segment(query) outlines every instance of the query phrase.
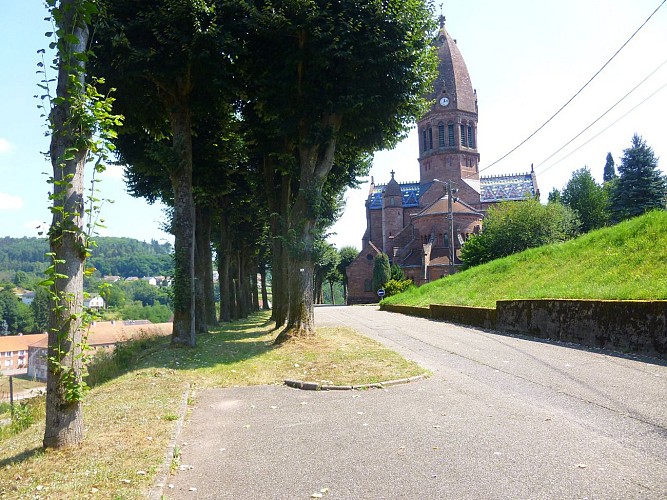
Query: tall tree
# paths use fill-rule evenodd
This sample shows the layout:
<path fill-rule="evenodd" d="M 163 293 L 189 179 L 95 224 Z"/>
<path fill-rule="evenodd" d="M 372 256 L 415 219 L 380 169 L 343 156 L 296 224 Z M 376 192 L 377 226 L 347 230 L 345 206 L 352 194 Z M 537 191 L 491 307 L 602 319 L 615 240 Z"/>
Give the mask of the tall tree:
<path fill-rule="evenodd" d="M 351 264 L 359 253 L 357 249 L 351 246 L 344 246 L 339 251 L 339 263 L 337 267 L 342 279 L 343 289 L 343 294 L 345 303 L 347 303 L 347 294 L 348 278 L 346 272 L 347 267 Z"/>
<path fill-rule="evenodd" d="M 95 69 L 104 74 L 110 83 L 119 89 L 119 109 L 128 117 L 129 129 L 136 134 L 143 133 L 162 148 L 162 154 L 157 156 L 170 181 L 174 205 L 172 227 L 175 238 L 174 305 L 173 344 L 194 346 L 195 342 L 195 213 L 193 193 L 193 129 L 198 111 L 216 107 L 228 82 L 228 70 L 233 58 L 230 54 L 229 39 L 223 25 L 217 3 L 212 0 L 186 1 L 157 0 L 152 2 L 138 2 L 131 0 L 115 0 L 105 2 L 96 32 L 96 46 L 99 53 Z"/>
<path fill-rule="evenodd" d="M 86 101 L 85 61 L 89 34 L 88 21 L 95 8 L 94 2 L 82 0 L 49 0 L 47 4 L 56 28 L 56 63 L 58 72 L 56 94 L 49 117 L 51 134 L 49 155 L 53 171 L 51 200 L 53 217 L 48 236 L 53 263 L 48 282 L 50 292 L 47 369 L 46 416 L 43 446 L 56 448 L 77 445 L 83 440 L 82 375 L 82 319 L 84 262 L 87 255 L 87 244 L 83 230 L 84 194 L 84 168 L 90 148 L 95 125 L 88 111 Z"/>
<path fill-rule="evenodd" d="M 615 170 L 615 163 L 611 152 L 608 152 L 606 158 L 603 175 L 603 182 L 609 182 L 618 177 Z"/>
<path fill-rule="evenodd" d="M 372 280 L 372 287 L 374 291 L 381 289 L 391 277 L 391 269 L 389 259 L 387 255 L 383 253 L 375 256 Z"/>
<path fill-rule="evenodd" d="M 586 232 L 603 227 L 607 222 L 609 218 L 609 206 L 607 194 L 603 187 L 597 184 L 593 178 L 589 169 L 585 167 L 573 173 L 562 193 L 562 203 L 574 210 L 578 215 L 581 222 L 581 232 Z"/>
<path fill-rule="evenodd" d="M 290 260 L 288 271 L 289 304 L 287 326 L 275 341 L 280 342 L 295 336 L 314 334 L 313 302 L 313 266 L 312 255 L 320 213 L 323 190 L 340 146 L 359 151 L 371 151 L 392 145 L 404 134 L 409 124 L 423 109 L 421 96 L 425 95 L 435 71 L 435 60 L 430 44 L 434 23 L 429 8 L 420 0 L 372 0 L 361 3 L 355 0 L 330 1 L 258 0 L 252 3 L 247 15 L 246 57 L 241 65 L 255 112 L 273 131 L 274 136 L 282 138 L 280 149 L 274 152 L 294 159 L 290 174 L 296 186 L 292 203 L 287 207 L 287 248 Z"/>
<path fill-rule="evenodd" d="M 632 139 L 632 145 L 625 150 L 618 169 L 620 175 L 613 188 L 611 199 L 612 217 L 616 222 L 634 217 L 654 209 L 664 209 L 667 193 L 667 182 L 658 168 L 658 160 L 653 151 L 639 135 L 635 134 Z"/>

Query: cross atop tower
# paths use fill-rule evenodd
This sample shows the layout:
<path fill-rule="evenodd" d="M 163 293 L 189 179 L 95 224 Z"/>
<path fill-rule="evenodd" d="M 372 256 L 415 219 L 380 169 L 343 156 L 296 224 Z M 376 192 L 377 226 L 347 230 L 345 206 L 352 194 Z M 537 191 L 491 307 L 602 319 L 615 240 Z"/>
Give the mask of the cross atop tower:
<path fill-rule="evenodd" d="M 443 3 L 441 3 L 440 6 L 440 15 L 438 19 L 439 21 L 440 28 L 444 28 L 446 18 L 443 13 Z"/>
<path fill-rule="evenodd" d="M 395 173 L 393 169 L 392 169 L 391 173 L 390 171 L 391 177 L 393 179 L 394 179 L 394 175 Z"/>

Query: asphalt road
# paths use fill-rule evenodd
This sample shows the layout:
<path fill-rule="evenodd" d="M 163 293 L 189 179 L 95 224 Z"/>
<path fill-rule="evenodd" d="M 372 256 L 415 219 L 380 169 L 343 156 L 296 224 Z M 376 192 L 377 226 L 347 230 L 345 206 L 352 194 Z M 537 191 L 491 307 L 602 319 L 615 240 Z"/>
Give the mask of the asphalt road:
<path fill-rule="evenodd" d="M 427 380 L 381 390 L 331 392 L 301 391 L 284 387 L 247 387 L 206 391 L 198 395 L 198 403 L 180 435 L 181 467 L 164 490 L 165 498 L 294 499 L 322 498 L 329 499 L 562 499 L 667 499 L 667 365 L 649 360 L 624 357 L 378 311 L 376 307 L 321 307 L 316 310 L 317 325 L 346 325 L 381 342 L 432 371 L 433 376 Z"/>

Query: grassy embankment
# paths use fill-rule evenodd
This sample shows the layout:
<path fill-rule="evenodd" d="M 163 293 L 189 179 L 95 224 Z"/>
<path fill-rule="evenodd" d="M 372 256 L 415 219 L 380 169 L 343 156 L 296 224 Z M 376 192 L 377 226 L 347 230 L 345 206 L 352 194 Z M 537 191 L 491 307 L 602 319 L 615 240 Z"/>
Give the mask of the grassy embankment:
<path fill-rule="evenodd" d="M 274 346 L 275 332 L 271 332 L 267 313 L 259 313 L 248 320 L 198 337 L 198 346 L 193 349 L 168 347 L 169 338 L 145 339 L 128 345 L 91 369 L 91 390 L 84 401 L 85 441 L 79 449 L 43 452 L 40 447 L 43 434 L 43 401 L 35 401 L 35 424 L 14 435 L 0 433 L 0 498 L 143 498 L 163 462 L 170 436 L 174 430 L 187 383 L 192 387 L 189 404 L 197 404 L 197 391 L 205 388 L 263 384 L 280 384 L 287 378 L 343 384 L 362 384 L 417 375 L 425 371 L 377 343 L 343 328 L 319 328 L 316 338 Z"/>
<path fill-rule="evenodd" d="M 595 231 L 568 242 L 533 249 L 485 264 L 386 299 L 383 303 L 422 306 L 442 304 L 494 307 L 497 300 L 555 298 L 624 300 L 667 299 L 667 211 L 650 213 L 615 226 Z"/>

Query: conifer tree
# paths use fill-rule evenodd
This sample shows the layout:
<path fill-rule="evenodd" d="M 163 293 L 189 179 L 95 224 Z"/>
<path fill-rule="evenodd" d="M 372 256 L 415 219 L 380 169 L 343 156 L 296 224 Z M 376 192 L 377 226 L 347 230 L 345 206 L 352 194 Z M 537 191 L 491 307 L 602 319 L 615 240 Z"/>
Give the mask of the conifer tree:
<path fill-rule="evenodd" d="M 615 184 L 612 194 L 611 207 L 613 220 L 617 222 L 637 216 L 654 209 L 665 209 L 667 183 L 658 168 L 658 160 L 653 151 L 639 135 L 635 134 L 632 139 L 632 147 L 625 149 L 619 168 L 619 178 Z"/>
<path fill-rule="evenodd" d="M 618 177 L 615 170 L 615 163 L 611 152 L 608 152 L 606 158 L 606 162 L 604 167 L 603 178 L 604 183 L 609 182 Z"/>
<path fill-rule="evenodd" d="M 375 257 L 372 281 L 372 285 L 374 292 L 384 287 L 385 283 L 390 280 L 391 274 L 391 269 L 388 257 L 386 254 L 382 253 Z"/>

